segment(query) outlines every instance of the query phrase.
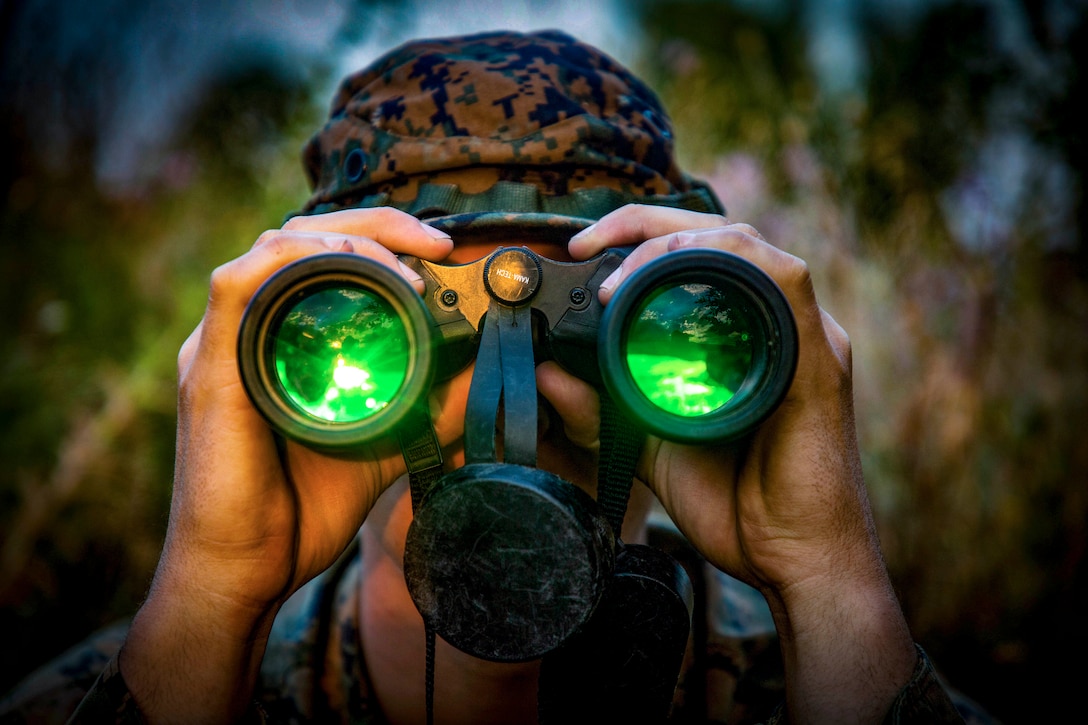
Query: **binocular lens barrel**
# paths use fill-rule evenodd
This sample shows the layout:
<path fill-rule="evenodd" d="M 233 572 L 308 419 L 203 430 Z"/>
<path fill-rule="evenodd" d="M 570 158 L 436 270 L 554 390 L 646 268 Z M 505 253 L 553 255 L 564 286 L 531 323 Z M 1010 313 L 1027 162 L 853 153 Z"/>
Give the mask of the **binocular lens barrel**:
<path fill-rule="evenodd" d="M 401 276 L 372 260 L 357 255 L 337 253 L 304 258 L 281 269 L 257 290 L 242 319 L 238 342 L 238 358 L 242 383 L 258 411 L 283 435 L 316 448 L 336 450 L 350 449 L 391 433 L 411 407 L 424 398 L 433 374 L 432 322 L 417 293 Z"/>
<path fill-rule="evenodd" d="M 768 417 L 786 395 L 795 371 L 798 347 L 796 327 L 791 308 L 780 288 L 764 271 L 737 255 L 714 249 L 692 249 L 673 252 L 639 268 L 620 286 L 602 314 L 598 350 L 602 379 L 619 408 L 655 435 L 674 441 L 696 444 L 736 440 L 748 434 Z"/>

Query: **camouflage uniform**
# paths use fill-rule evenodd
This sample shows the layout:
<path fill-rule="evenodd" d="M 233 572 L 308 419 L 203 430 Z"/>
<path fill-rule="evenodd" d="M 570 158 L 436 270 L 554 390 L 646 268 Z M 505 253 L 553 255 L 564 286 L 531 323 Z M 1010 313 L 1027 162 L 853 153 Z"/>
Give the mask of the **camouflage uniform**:
<path fill-rule="evenodd" d="M 329 120 L 304 149 L 304 162 L 314 193 L 299 213 L 313 214 L 349 207 L 396 206 L 459 238 L 510 235 L 560 242 L 611 210 L 633 202 L 724 214 L 724 208 L 706 185 L 684 174 L 675 163 L 670 122 L 654 93 L 613 59 L 557 31 L 531 34 L 498 33 L 407 43 L 344 81 L 334 99 Z M 383 719 L 370 694 L 357 621 L 360 562 L 356 545 L 333 567 L 298 592 L 279 613 L 265 655 L 251 716 L 257 721 L 381 723 Z M 756 591 L 706 565 L 669 527 L 655 527 L 657 542 L 684 563 L 695 584 L 697 605 L 692 637 L 674 699 L 672 722 L 785 722 L 781 704 L 785 686 L 770 610 Z M 0 722 L 61 722 L 79 705 L 77 721 L 142 722 L 115 662 L 125 631 L 124 623 L 106 630 L 28 678 L 0 708 Z M 952 701 L 920 648 L 917 669 L 885 718 L 888 723 L 962 722 L 956 708 L 972 722 L 987 721 L 967 700 Z"/>
<path fill-rule="evenodd" d="M 385 722 L 370 693 L 357 619 L 361 561 L 357 545 L 348 550 L 337 564 L 295 594 L 279 612 L 266 650 L 250 716 L 253 722 L 284 723 L 350 723 L 356 725 L 379 725 Z M 651 542 L 669 551 L 684 563 L 695 585 L 697 604 L 692 637 L 674 698 L 672 723 L 786 723 L 781 707 L 784 690 L 782 667 L 769 610 L 758 592 L 707 565 L 667 527 L 654 527 Z M 64 723 L 77 706 L 81 708 L 72 722 L 140 723 L 144 722 L 118 671 L 116 656 L 128 624 L 118 622 L 27 678 L 0 708 L 0 723 Z M 915 675 L 891 707 L 884 723 L 900 725 L 961 722 L 991 723 L 985 712 L 957 693 L 944 690 L 929 660 L 920 649 Z"/>

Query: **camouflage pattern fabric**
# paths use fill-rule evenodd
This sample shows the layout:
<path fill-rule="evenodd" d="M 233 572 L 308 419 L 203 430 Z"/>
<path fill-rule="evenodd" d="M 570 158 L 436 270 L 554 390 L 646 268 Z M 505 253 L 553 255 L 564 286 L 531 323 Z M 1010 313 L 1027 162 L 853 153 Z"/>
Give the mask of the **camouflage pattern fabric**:
<path fill-rule="evenodd" d="M 332 103 L 327 124 L 308 144 L 302 156 L 314 193 L 301 212 L 314 213 L 349 207 L 393 206 L 427 219 L 468 213 L 519 212 L 593 219 L 632 201 L 724 213 L 724 209 L 708 187 L 684 174 L 676 164 L 671 122 L 653 92 L 613 58 L 556 30 L 529 34 L 503 32 L 409 42 L 343 82 Z"/>
<path fill-rule="evenodd" d="M 0 701 L 0 722 L 4 725 L 65 723 L 99 679 L 108 680 L 113 675 L 119 680 L 115 657 L 123 642 L 128 629 L 127 619 L 104 628 L 28 675 Z M 131 698 L 122 696 L 116 700 L 119 707 L 124 699 L 131 703 Z M 126 722 L 123 718 L 117 717 L 114 722 Z"/>
<path fill-rule="evenodd" d="M 356 542 L 337 564 L 295 594 L 278 613 L 262 663 L 260 677 L 248 721 L 275 723 L 353 723 L 357 725 L 379 725 L 385 721 L 370 691 L 360 636 L 358 599 L 362 559 Z M 692 551 L 669 530 L 659 529 L 653 534 L 661 545 L 679 558 L 697 583 L 696 623 L 675 694 L 671 723 L 716 723 L 780 725 L 789 721 L 781 705 L 785 690 L 782 663 L 766 604 L 755 590 L 709 567 Z M 66 723 L 133 723 L 144 722 L 115 663 L 127 626 L 122 623 L 103 631 L 34 673 L 0 702 L 0 725 Z M 992 724 L 994 720 L 979 705 L 944 686 L 922 649 L 913 679 L 904 688 L 883 721 L 888 725 L 930 725 L 934 723 Z M 81 709 L 72 721 L 67 720 L 79 704 Z"/>

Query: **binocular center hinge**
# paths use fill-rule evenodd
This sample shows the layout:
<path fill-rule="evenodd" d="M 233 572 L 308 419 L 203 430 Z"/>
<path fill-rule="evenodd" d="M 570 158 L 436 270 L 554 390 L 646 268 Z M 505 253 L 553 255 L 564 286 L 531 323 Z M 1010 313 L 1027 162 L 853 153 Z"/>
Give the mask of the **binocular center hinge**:
<path fill-rule="evenodd" d="M 510 306 L 522 305 L 532 299 L 539 289 L 542 276 L 542 267 L 538 257 L 527 248 L 503 248 L 492 254 L 488 259 L 483 269 L 484 285 L 490 296 L 497 301 Z"/>

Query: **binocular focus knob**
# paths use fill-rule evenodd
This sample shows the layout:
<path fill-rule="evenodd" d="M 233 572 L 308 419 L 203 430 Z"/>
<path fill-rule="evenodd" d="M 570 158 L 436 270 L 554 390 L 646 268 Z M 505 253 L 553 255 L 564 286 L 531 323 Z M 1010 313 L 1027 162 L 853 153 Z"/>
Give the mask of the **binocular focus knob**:
<path fill-rule="evenodd" d="M 507 248 L 498 251 L 491 256 L 484 267 L 484 285 L 491 297 L 502 303 L 513 306 L 527 303 L 538 291 L 542 275 L 542 269 L 539 259 L 528 248 Z"/>

